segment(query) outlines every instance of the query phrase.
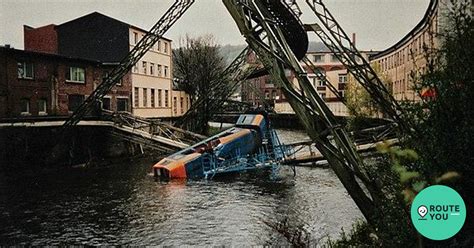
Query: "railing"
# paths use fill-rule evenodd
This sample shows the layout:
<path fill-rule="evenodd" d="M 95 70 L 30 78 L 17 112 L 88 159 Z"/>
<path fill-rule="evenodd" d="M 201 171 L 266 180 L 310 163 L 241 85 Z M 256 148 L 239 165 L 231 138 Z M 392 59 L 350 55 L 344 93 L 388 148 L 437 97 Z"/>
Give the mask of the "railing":
<path fill-rule="evenodd" d="M 127 112 L 115 112 L 103 110 L 103 118 L 114 122 L 115 125 L 121 126 L 125 126 L 135 129 L 148 132 L 153 135 L 161 136 L 169 139 L 183 143 L 190 144 L 197 142 L 206 138 L 205 136 L 190 132 L 189 131 L 174 127 L 169 124 L 154 120 L 150 120 L 143 118 L 135 116 Z"/>

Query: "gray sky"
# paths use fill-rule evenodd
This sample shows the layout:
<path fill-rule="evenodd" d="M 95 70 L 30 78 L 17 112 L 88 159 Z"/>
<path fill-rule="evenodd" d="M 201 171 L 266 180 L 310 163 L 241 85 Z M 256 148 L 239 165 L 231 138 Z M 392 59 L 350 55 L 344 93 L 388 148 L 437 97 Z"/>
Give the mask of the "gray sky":
<path fill-rule="evenodd" d="M 53 23 L 60 24 L 64 22 L 92 12 L 97 11 L 123 21 L 143 28 L 148 29 L 155 23 L 172 3 L 172 0 L 0 0 L 0 44 L 10 44 L 16 48 L 23 48 L 23 24 L 37 27 Z M 399 40 L 420 21 L 428 5 L 429 0 L 329 0 L 325 2 L 347 33 L 357 33 L 357 45 L 359 49 L 370 50 L 381 50 L 390 46 Z M 214 35 L 220 44 L 245 44 L 244 40 L 238 31 L 237 27 L 220 0 L 197 0 L 194 4 L 182 18 L 164 35 L 176 41 L 187 33 L 193 36 L 210 33 Z M 304 13 L 302 18 L 304 22 L 312 23 L 315 19 L 303 0 L 297 0 Z"/>

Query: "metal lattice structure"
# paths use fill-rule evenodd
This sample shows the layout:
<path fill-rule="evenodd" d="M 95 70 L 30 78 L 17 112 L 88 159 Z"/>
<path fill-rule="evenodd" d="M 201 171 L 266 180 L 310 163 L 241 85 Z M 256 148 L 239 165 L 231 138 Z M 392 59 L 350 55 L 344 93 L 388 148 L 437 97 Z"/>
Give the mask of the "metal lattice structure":
<path fill-rule="evenodd" d="M 373 202 L 357 183 L 356 177 L 364 182 L 372 197 L 376 197 L 372 188 L 373 182 L 363 169 L 364 164 L 358 154 L 354 144 L 345 130 L 336 120 L 333 114 L 311 84 L 306 72 L 299 62 L 306 54 L 308 40 L 307 34 L 297 15 L 287 3 L 282 1 L 230 0 L 222 0 L 226 6 L 247 42 L 263 64 L 269 71 L 274 81 L 279 84 L 290 104 L 299 118 L 316 147 L 327 160 L 343 184 L 349 184 L 352 188 L 350 194 L 365 216 L 369 218 L 374 214 L 370 212 L 373 208 Z M 299 89 L 296 89 L 294 84 L 287 79 L 287 70 L 294 74 L 298 82 Z"/>
<path fill-rule="evenodd" d="M 155 44 L 166 32 L 188 9 L 194 2 L 194 0 L 176 0 L 173 5 L 169 8 L 157 23 L 153 26 L 130 52 L 109 74 L 103 81 L 76 110 L 72 115 L 64 124 L 65 127 L 75 125 L 96 106 L 99 101 L 111 90 L 113 86 L 129 72 L 132 68 Z"/>
<path fill-rule="evenodd" d="M 255 71 L 255 68 L 248 68 L 244 66 L 246 63 L 246 59 L 249 51 L 248 47 L 241 51 L 237 57 L 226 68 L 222 74 L 217 80 L 220 81 L 209 83 L 212 87 L 207 90 L 211 94 L 206 98 L 200 98 L 195 101 L 187 112 L 175 123 L 177 126 L 186 127 L 197 118 L 199 117 L 199 112 L 205 110 L 210 114 L 216 113 L 228 100 L 237 89 L 242 82 Z M 212 100 L 212 105 L 207 105 L 210 100 Z"/>
<path fill-rule="evenodd" d="M 327 78 L 323 71 L 318 68 L 309 58 L 305 56 L 302 61 L 305 65 L 307 67 L 306 71 L 309 71 L 315 74 L 315 75 L 320 81 L 324 82 L 324 84 L 336 97 L 336 98 L 344 104 L 346 103 L 345 99 L 340 93 L 332 84 Z"/>
<path fill-rule="evenodd" d="M 380 108 L 384 114 L 393 119 L 400 127 L 403 131 L 410 132 L 413 126 L 409 124 L 403 114 L 404 111 L 385 86 L 368 62 L 356 48 L 354 44 L 321 0 L 306 0 L 306 2 L 321 23 L 321 25 L 314 24 L 305 26 L 308 31 L 313 31 L 332 52 L 364 88 L 370 95 Z"/>

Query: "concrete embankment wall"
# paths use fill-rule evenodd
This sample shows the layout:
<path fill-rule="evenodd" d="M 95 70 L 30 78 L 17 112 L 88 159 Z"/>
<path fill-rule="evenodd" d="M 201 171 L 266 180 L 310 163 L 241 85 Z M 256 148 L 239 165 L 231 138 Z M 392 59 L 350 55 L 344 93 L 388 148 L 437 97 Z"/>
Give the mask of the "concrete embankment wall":
<path fill-rule="evenodd" d="M 140 147 L 124 140 L 113 136 L 111 131 L 111 127 L 97 126 L 76 126 L 68 130 L 62 130 L 61 127 L 36 127 L 14 126 L 9 127 L 2 126 L 0 130 L 0 167 L 5 168 L 12 166 L 19 167 L 72 166 L 83 164 L 98 162 L 106 159 L 133 156 L 141 152 Z"/>

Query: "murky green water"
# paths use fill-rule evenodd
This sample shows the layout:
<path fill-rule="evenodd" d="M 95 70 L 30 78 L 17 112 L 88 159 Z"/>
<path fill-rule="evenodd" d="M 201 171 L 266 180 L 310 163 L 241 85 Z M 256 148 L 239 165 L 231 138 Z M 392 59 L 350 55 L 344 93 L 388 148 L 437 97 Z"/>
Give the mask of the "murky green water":
<path fill-rule="evenodd" d="M 6 245 L 17 244 L 47 245 L 64 244 L 109 245 L 119 244 L 126 245 L 243 245 L 285 244 L 282 236 L 264 222 L 272 223 L 289 218 L 293 226 L 302 226 L 312 233 L 312 239 L 317 240 L 328 235 L 337 236 L 342 228 L 349 230 L 353 221 L 362 217 L 355 205 L 331 170 L 318 168 L 298 168 L 296 178 L 288 169 L 282 169 L 279 180 L 272 180 L 267 172 L 245 174 L 211 181 L 175 181 L 167 182 L 155 181 L 150 174 L 154 161 L 141 159 L 133 162 L 125 162 L 105 168 L 89 168 L 63 169 L 45 172 L 0 172 L 0 244 Z M 305 137 L 303 133 L 279 130 L 284 142 L 299 141 Z"/>

